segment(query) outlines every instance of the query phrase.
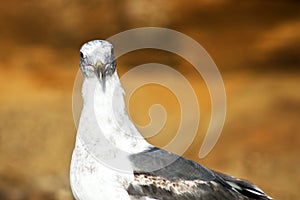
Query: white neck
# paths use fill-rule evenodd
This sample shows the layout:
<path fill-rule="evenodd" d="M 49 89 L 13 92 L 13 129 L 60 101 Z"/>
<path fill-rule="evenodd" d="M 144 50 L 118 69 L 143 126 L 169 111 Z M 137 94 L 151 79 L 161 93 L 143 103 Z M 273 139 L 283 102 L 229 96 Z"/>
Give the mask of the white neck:
<path fill-rule="evenodd" d="M 112 146 L 129 153 L 137 153 L 145 150 L 151 146 L 141 135 L 129 118 L 127 113 L 123 96 L 124 92 L 116 72 L 111 77 L 107 77 L 105 90 L 104 91 L 97 78 L 85 78 L 82 89 L 82 93 L 84 104 L 80 120 L 78 132 L 78 136 L 91 139 L 89 143 L 91 142 L 102 147 L 102 151 L 111 151 Z M 103 134 L 105 138 L 107 141 L 103 141 Z M 91 134 L 88 136 L 85 134 Z"/>

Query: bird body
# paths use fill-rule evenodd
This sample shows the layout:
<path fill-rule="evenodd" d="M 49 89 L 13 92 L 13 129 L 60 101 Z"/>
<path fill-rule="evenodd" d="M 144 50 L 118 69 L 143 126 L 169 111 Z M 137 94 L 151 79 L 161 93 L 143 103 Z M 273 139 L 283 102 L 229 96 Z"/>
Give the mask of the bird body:
<path fill-rule="evenodd" d="M 128 158 L 117 152 L 120 149 L 133 153 L 137 153 L 147 149 L 150 145 L 139 135 L 137 135 L 138 132 L 132 123 L 127 123 L 130 121 L 125 111 L 119 107 L 125 106 L 123 99 L 123 90 L 120 86 L 120 82 L 113 79 L 118 79 L 116 74 L 108 80 L 106 84 L 110 86 L 104 92 L 99 84 L 98 79 L 94 78 L 84 80 L 82 92 L 84 104 L 79 124 L 74 151 L 72 157 L 70 174 L 72 191 L 76 199 L 85 199 L 89 200 L 100 199 L 130 199 L 128 194 L 124 188 L 126 182 L 133 181 L 134 177 L 133 173 L 121 172 L 107 165 L 110 162 L 117 162 L 124 167 L 124 165 L 131 168 Z M 133 135 L 136 134 L 135 138 L 125 134 L 120 137 L 121 132 L 126 130 Z M 90 149 L 91 145 L 97 147 L 97 150 Z M 112 103 L 113 95 L 116 101 Z M 117 115 L 119 121 L 116 121 L 115 115 Z M 101 123 L 101 131 L 98 124 Z M 93 138 L 88 138 L 90 134 Z M 104 135 L 97 134 L 101 132 Z M 118 150 L 115 146 L 119 146 Z M 98 153 L 92 153 L 91 151 Z"/>
<path fill-rule="evenodd" d="M 84 81 L 82 89 L 82 94 L 84 102 L 76 138 L 76 142 L 72 157 L 70 173 L 71 189 L 76 200 L 96 200 L 101 199 L 122 200 L 171 199 L 201 199 L 205 200 L 216 199 L 256 199 L 267 200 L 271 198 L 258 188 L 249 182 L 213 171 L 193 161 L 181 157 L 177 155 L 155 147 L 147 142 L 141 135 L 129 118 L 126 109 L 123 97 L 124 93 L 116 71 L 116 65 L 112 46 L 108 41 L 96 40 L 84 44 L 81 48 L 80 68 L 84 76 Z"/>

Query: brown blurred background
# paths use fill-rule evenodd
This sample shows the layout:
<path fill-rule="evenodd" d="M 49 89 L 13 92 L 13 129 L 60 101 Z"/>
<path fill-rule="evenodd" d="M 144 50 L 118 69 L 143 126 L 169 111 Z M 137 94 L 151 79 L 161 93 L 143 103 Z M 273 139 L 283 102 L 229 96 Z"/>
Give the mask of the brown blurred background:
<path fill-rule="evenodd" d="M 184 74 L 193 86 L 200 102 L 201 118 L 198 136 L 184 156 L 200 162 L 213 169 L 251 180 L 276 199 L 300 199 L 299 189 L 300 183 L 300 116 L 300 11 L 300 3 L 296 0 L 264 0 L 242 1 L 224 0 L 186 1 L 172 0 L 88 0 L 65 0 L 23 1 L 11 0 L 0 2 L 0 89 L 1 93 L 0 104 L 0 199 L 58 199 L 72 199 L 68 177 L 70 161 L 75 139 L 76 131 L 72 116 L 72 88 L 79 64 L 79 48 L 85 42 L 92 39 L 104 39 L 122 31 L 143 26 L 159 26 L 173 29 L 188 35 L 200 43 L 210 54 L 218 66 L 223 77 L 227 93 L 227 117 L 222 135 L 214 149 L 205 159 L 199 160 L 197 155 L 210 117 L 210 99 L 203 80 L 195 74 L 189 63 L 172 54 L 156 50 L 143 50 L 130 53 L 118 59 L 119 72 L 120 76 L 137 64 L 157 62 L 172 66 Z M 166 126 L 158 136 L 148 139 L 152 143 L 162 147 L 178 126 L 179 114 L 178 103 L 169 91 L 160 87 L 148 86 L 143 88 L 134 95 L 130 104 L 131 117 L 137 124 L 149 123 L 147 110 L 152 103 L 166 104 L 166 109 L 170 114 Z"/>

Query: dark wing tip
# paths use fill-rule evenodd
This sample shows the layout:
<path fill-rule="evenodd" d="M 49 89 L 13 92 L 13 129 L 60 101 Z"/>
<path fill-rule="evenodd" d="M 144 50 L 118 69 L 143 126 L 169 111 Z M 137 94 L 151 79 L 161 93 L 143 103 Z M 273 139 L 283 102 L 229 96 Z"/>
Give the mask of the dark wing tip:
<path fill-rule="evenodd" d="M 233 189 L 243 195 L 252 199 L 263 200 L 269 200 L 273 199 L 265 193 L 259 188 L 255 185 L 246 180 L 236 178 L 219 172 L 214 171 L 214 172 L 227 182 L 232 188 Z"/>

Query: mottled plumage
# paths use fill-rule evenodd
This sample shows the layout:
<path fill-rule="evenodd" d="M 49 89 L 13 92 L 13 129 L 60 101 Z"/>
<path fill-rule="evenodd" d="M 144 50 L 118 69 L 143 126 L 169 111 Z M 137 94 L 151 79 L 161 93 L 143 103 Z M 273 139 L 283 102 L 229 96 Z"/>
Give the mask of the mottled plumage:
<path fill-rule="evenodd" d="M 203 199 L 207 200 L 214 199 L 257 199 L 266 200 L 270 198 L 262 192 L 259 188 L 244 180 L 239 179 L 217 172 L 210 170 L 203 166 L 195 162 L 158 148 L 152 148 L 146 151 L 136 154 L 130 156 L 130 160 L 133 162 L 135 177 L 135 181 L 130 184 L 128 188 L 129 195 L 130 194 L 137 197 L 141 197 L 146 194 L 151 198 L 166 199 Z M 152 171 L 154 167 L 159 169 Z"/>

